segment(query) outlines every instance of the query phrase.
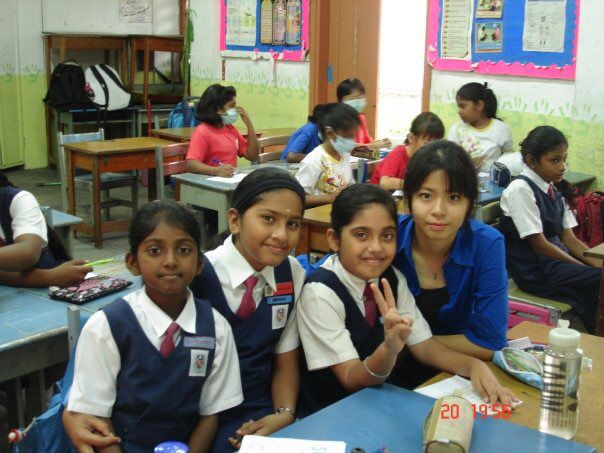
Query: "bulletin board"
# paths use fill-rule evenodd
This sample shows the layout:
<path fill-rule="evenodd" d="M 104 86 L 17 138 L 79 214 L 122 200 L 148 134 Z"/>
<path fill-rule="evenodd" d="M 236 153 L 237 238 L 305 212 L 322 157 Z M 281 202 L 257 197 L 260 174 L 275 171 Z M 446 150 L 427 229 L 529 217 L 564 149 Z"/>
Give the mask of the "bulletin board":
<path fill-rule="evenodd" d="M 296 45 L 285 45 L 263 44 L 261 40 L 261 12 L 262 0 L 220 0 L 220 47 L 221 55 L 225 57 L 239 57 L 255 59 L 265 58 L 273 60 L 304 61 L 307 56 L 309 37 L 310 0 L 300 0 L 301 5 L 300 44 Z M 248 41 L 245 45 L 229 43 L 230 29 L 242 23 L 240 18 L 236 17 L 229 18 L 229 13 L 233 12 L 233 7 L 241 8 L 256 14 L 254 19 L 247 21 L 241 29 L 243 34 L 242 41 Z M 255 32 L 253 26 L 255 19 Z"/>
<path fill-rule="evenodd" d="M 575 79 L 580 0 L 429 0 L 427 61 L 432 67 L 439 70 L 460 71 L 470 71 L 489 74 L 501 74 L 554 79 Z"/>

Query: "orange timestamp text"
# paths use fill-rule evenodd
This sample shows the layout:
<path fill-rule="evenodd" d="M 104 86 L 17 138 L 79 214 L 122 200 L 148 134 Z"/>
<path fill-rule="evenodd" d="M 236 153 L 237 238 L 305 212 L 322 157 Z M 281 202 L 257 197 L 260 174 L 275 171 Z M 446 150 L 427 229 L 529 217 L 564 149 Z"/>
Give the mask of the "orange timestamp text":
<path fill-rule="evenodd" d="M 490 417 L 497 419 L 506 419 L 510 417 L 512 410 L 511 406 L 507 404 L 503 404 L 495 403 L 489 406 L 494 413 L 492 415 L 488 415 L 489 405 L 485 403 L 479 404 L 472 403 L 473 415 L 473 419 L 479 418 L 484 419 Z M 455 403 L 447 404 L 446 403 L 441 405 L 440 419 L 458 419 L 460 416 L 460 409 L 459 405 Z"/>

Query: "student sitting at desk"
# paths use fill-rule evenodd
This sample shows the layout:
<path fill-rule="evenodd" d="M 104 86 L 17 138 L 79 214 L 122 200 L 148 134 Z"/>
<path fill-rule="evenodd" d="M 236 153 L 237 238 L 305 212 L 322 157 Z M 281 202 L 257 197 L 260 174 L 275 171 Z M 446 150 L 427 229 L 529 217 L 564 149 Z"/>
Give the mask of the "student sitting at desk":
<path fill-rule="evenodd" d="M 493 403 L 499 400 L 504 404 L 510 404 L 515 397 L 512 392 L 501 386 L 484 362 L 456 351 L 433 338 L 429 327 L 416 306 L 403 275 L 390 265 L 396 253 L 396 235 L 397 213 L 395 203 L 389 193 L 378 186 L 355 184 L 343 190 L 335 199 L 331 213 L 331 227 L 326 234 L 330 248 L 336 252 L 321 267 L 308 277 L 302 291 L 298 315 L 299 332 L 309 371 L 303 378 L 302 395 L 309 411 L 318 410 L 362 388 L 376 385 L 388 380 L 398 355 L 407 345 L 412 355 L 425 365 L 452 373 L 470 377 L 474 387 L 487 401 Z"/>
<path fill-rule="evenodd" d="M 356 145 L 355 138 L 359 125 L 358 113 L 353 108 L 345 104 L 326 104 L 324 112 L 319 121 L 319 131 L 325 139 L 323 143 L 310 152 L 301 162 L 296 178 L 306 192 L 306 207 L 313 207 L 333 202 L 336 195 L 345 187 L 354 181 L 350 160 L 350 154 Z"/>
<path fill-rule="evenodd" d="M 226 87 L 219 84 L 209 86 L 204 92 L 198 104 L 196 117 L 200 123 L 195 129 L 192 136 L 187 155 L 187 171 L 197 173 L 215 176 L 229 177 L 234 174 L 238 155 L 254 162 L 258 157 L 259 151 L 255 129 L 247 112 L 243 107 L 236 105 L 236 89 L 230 85 Z M 247 128 L 247 141 L 233 125 L 240 116 Z"/>
<path fill-rule="evenodd" d="M 323 140 L 320 135 L 318 123 L 319 119 L 323 112 L 325 104 L 319 104 L 314 107 L 312 114 L 308 118 L 308 123 L 296 130 L 291 136 L 280 158 L 290 163 L 297 163 L 302 161 L 307 154 L 321 144 Z"/>
<path fill-rule="evenodd" d="M 356 137 L 356 142 L 358 146 L 366 146 L 371 149 L 389 148 L 392 145 L 390 139 L 386 138 L 377 140 L 373 140 L 368 131 L 366 118 L 363 112 L 366 106 L 365 87 L 359 79 L 355 78 L 350 78 L 344 80 L 338 84 L 336 91 L 337 98 L 339 102 L 349 105 L 357 111 L 359 120 L 359 128 Z"/>
<path fill-rule="evenodd" d="M 583 256 L 588 247 L 575 237 L 572 228 L 576 226 L 577 222 L 570 208 L 573 203 L 571 186 L 563 179 L 566 166 L 568 142 L 563 133 L 552 126 L 539 126 L 531 131 L 521 143 L 521 153 L 526 166 L 522 172 L 504 191 L 501 198 L 502 215 L 500 219 L 501 229 L 504 233 L 508 269 L 511 276 L 521 289 L 545 297 L 568 303 L 579 316 L 589 333 L 595 330 L 597 304 L 600 287 L 601 261 Z"/>
<path fill-rule="evenodd" d="M 92 271 L 91 267 L 86 265 L 86 260 L 71 260 L 58 236 L 48 228 L 41 210 L 35 197 L 30 193 L 19 188 L 13 186 L 4 174 L 0 174 L 0 284 L 29 287 L 39 287 L 55 285 L 64 286 L 78 282 L 84 278 L 87 273 Z"/>
<path fill-rule="evenodd" d="M 410 131 L 407 135 L 404 145 L 395 148 L 378 164 L 373 173 L 370 182 L 373 184 L 378 184 L 388 190 L 397 190 L 402 189 L 406 170 L 410 157 L 420 148 L 426 144 L 444 137 L 444 125 L 438 116 L 430 112 L 424 112 L 417 116 L 411 123 Z"/>
<path fill-rule="evenodd" d="M 219 413 L 240 403 L 243 399 L 236 349 L 230 325 L 207 299 L 196 299 L 188 286 L 204 266 L 200 227 L 192 212 L 172 201 L 162 200 L 146 204 L 134 217 L 129 233 L 130 249 L 126 256 L 126 265 L 133 275 L 141 275 L 144 287 L 115 301 L 93 314 L 83 328 L 76 349 L 74 375 L 67 408 L 63 413 L 63 426 L 78 451 L 93 451 L 92 447 L 102 448 L 94 451 L 137 453 L 150 452 L 161 442 L 176 441 L 187 443 L 192 452 L 208 451 L 216 433 L 219 421 Z"/>
<path fill-rule="evenodd" d="M 437 141 L 425 146 L 414 154 L 409 163 L 403 188 L 410 215 L 400 215 L 398 222 L 395 267 L 403 273 L 419 310 L 428 323 L 437 340 L 448 347 L 483 360 L 491 360 L 493 352 L 505 347 L 508 315 L 507 278 L 503 237 L 497 230 L 479 221 L 470 218 L 477 198 L 477 176 L 471 159 L 461 146 L 449 141 Z M 415 384 L 403 370 L 412 366 L 408 363 L 400 365 L 402 372 L 396 375 L 403 387 Z"/>

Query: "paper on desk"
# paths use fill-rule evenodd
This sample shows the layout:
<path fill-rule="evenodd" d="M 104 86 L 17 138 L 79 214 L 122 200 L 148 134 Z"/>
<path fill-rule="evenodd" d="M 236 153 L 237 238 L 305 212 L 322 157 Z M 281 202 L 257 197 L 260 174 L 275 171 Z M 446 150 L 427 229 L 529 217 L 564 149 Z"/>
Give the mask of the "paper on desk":
<path fill-rule="evenodd" d="M 276 438 L 252 435 L 245 435 L 243 439 L 240 453 L 262 453 L 277 452 L 300 453 L 346 453 L 346 442 L 305 440 L 284 438 Z"/>
<path fill-rule="evenodd" d="M 448 378 L 434 384 L 421 388 L 415 390 L 415 392 L 437 399 L 443 397 L 452 395 L 458 391 L 457 395 L 467 400 L 475 406 L 476 410 L 480 412 L 479 407 L 481 405 L 486 404 L 477 392 L 473 389 L 471 381 L 456 375 L 455 376 Z M 494 411 L 491 404 L 487 404 L 487 415 L 493 415 L 501 412 L 501 406 L 499 405 Z M 513 408 L 523 403 L 520 401 L 516 403 L 512 403 Z"/>
<path fill-rule="evenodd" d="M 402 198 L 404 195 L 404 194 L 403 190 L 395 190 L 392 195 L 394 197 L 398 197 Z"/>
<path fill-rule="evenodd" d="M 233 176 L 229 177 L 221 177 L 217 176 L 208 178 L 209 179 L 206 180 L 211 181 L 234 184 L 238 184 L 248 174 L 244 173 L 235 173 Z"/>
<path fill-rule="evenodd" d="M 351 164 L 352 163 L 358 162 L 359 158 L 360 157 L 353 156 L 349 156 L 349 160 Z"/>

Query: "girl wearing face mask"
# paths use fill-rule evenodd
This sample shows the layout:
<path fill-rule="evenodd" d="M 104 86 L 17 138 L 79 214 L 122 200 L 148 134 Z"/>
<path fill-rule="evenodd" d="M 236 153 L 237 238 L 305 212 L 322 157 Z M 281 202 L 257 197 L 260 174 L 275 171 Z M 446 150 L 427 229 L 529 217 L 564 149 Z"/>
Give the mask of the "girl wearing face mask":
<path fill-rule="evenodd" d="M 226 87 L 219 84 L 213 84 L 205 90 L 198 104 L 196 115 L 201 124 L 197 126 L 192 136 L 187 155 L 187 171 L 197 173 L 215 176 L 231 177 L 234 173 L 238 156 L 244 157 L 251 161 L 256 160 L 259 152 L 255 129 L 246 110 L 236 104 L 236 89 L 230 85 Z M 247 141 L 233 125 L 240 116 L 247 129 Z"/>
<path fill-rule="evenodd" d="M 319 120 L 319 131 L 324 138 L 323 143 L 310 152 L 302 161 L 296 178 L 305 190 L 306 194 L 306 207 L 312 207 L 332 203 L 336 196 L 341 190 L 354 181 L 350 163 L 350 154 L 356 146 L 355 138 L 359 127 L 359 119 L 356 110 L 350 106 L 342 103 L 325 104 L 324 114 Z"/>
<path fill-rule="evenodd" d="M 367 122 L 363 112 L 366 106 L 365 87 L 359 79 L 355 78 L 350 78 L 342 81 L 338 86 L 336 91 L 338 102 L 350 105 L 357 111 L 360 123 L 358 132 L 355 140 L 358 146 L 366 146 L 372 149 L 379 149 L 384 147 L 388 148 L 392 146 L 390 139 L 386 138 L 374 141 L 370 135 L 367 128 Z"/>

